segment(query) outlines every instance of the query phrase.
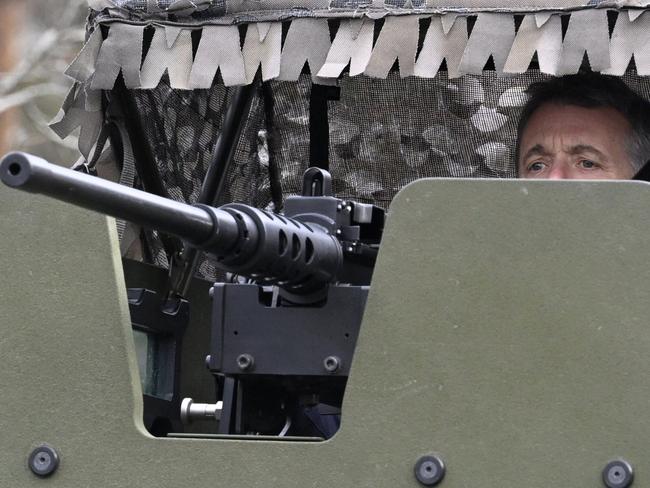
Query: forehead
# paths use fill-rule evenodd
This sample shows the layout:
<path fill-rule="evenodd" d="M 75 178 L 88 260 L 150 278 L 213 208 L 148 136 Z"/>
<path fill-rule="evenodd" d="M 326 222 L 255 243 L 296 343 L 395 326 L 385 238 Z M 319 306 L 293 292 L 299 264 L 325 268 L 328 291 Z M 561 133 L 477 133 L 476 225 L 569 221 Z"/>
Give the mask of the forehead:
<path fill-rule="evenodd" d="M 632 127 L 622 113 L 611 107 L 601 107 L 589 108 L 571 105 L 548 103 L 542 105 L 532 114 L 521 135 L 520 157 L 524 155 L 527 149 L 538 144 L 543 146 L 574 145 L 580 144 L 591 145 L 607 153 L 618 153 L 626 143 L 622 140 L 631 133 Z"/>

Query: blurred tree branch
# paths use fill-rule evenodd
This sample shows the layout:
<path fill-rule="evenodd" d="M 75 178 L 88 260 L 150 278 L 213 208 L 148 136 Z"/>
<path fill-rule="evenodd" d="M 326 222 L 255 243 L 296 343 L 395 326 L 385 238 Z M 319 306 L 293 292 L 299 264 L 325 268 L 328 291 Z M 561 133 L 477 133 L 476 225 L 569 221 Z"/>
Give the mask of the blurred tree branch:
<path fill-rule="evenodd" d="M 0 73 L 6 73 L 13 69 L 16 62 L 16 35 L 19 27 L 22 23 L 25 14 L 24 5 L 18 0 L 9 0 L 0 4 L 0 17 L 7 25 L 0 32 Z M 15 113 L 0 111 L 0 154 L 5 152 L 13 126 L 15 125 Z"/>
<path fill-rule="evenodd" d="M 44 122 L 49 117 L 54 116 L 71 83 L 62 73 L 63 69 L 75 56 L 83 43 L 85 32 L 83 25 L 83 17 L 86 11 L 86 0 L 0 0 L 0 16 L 3 20 L 3 27 L 0 31 L 0 153 L 5 152 L 9 147 L 27 149 L 46 143 L 50 148 L 53 143 L 68 150 L 75 142 L 59 141 Z"/>
<path fill-rule="evenodd" d="M 0 96 L 0 113 L 2 113 L 16 107 L 30 103 L 38 97 L 53 96 L 51 95 L 64 96 L 66 93 L 65 87 L 55 83 L 42 83 L 40 84 L 31 85 L 8 94 L 4 97 Z"/>

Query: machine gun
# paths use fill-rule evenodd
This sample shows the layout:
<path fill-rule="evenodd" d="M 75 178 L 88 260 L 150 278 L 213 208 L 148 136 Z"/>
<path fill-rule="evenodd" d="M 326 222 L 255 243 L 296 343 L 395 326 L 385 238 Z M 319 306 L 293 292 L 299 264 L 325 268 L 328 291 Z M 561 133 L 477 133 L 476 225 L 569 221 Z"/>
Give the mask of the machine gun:
<path fill-rule="evenodd" d="M 326 171 L 311 167 L 304 175 L 302 195 L 286 199 L 284 216 L 234 202 L 217 208 L 204 205 L 187 205 L 51 164 L 37 157 L 22 153 L 10 153 L 0 162 L 0 180 L 10 187 L 45 195 L 179 237 L 186 243 L 213 255 L 222 270 L 249 278 L 253 282 L 245 284 L 216 283 L 211 292 L 213 298 L 212 339 L 206 365 L 218 379 L 219 391 L 216 398 L 221 400 L 219 434 L 244 433 L 273 434 L 288 432 L 293 419 L 305 409 L 321 403 L 336 407 L 340 406 L 383 228 L 384 211 L 375 206 L 345 201 L 332 196 L 331 175 Z M 217 412 L 217 407 L 195 408 L 190 400 L 183 403 L 182 414 L 185 419 Z M 300 428 L 293 431 L 301 434 L 310 431 Z"/>

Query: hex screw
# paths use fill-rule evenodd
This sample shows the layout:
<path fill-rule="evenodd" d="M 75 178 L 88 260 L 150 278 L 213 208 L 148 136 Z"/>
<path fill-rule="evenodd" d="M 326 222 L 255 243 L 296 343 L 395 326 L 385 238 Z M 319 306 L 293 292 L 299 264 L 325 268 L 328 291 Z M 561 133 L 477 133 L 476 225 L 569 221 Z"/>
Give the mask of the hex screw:
<path fill-rule="evenodd" d="M 40 477 L 48 477 L 56 471 L 59 465 L 59 456 L 55 449 L 46 444 L 42 444 L 34 449 L 31 453 L 28 459 L 28 465 L 31 471 L 36 475 Z"/>
<path fill-rule="evenodd" d="M 254 357 L 251 355 L 246 353 L 238 356 L 236 360 L 238 368 L 242 371 L 251 371 L 254 366 Z"/>
<path fill-rule="evenodd" d="M 323 364 L 325 369 L 328 373 L 333 374 L 339 370 L 341 366 L 341 362 L 339 358 L 335 356 L 329 356 L 324 359 Z"/>
<path fill-rule="evenodd" d="M 446 470 L 444 463 L 437 455 L 427 455 L 420 458 L 415 465 L 414 472 L 417 479 L 422 485 L 429 486 L 434 486 L 440 483 L 444 478 Z"/>
<path fill-rule="evenodd" d="M 604 483 L 607 488 L 626 488 L 632 485 L 634 477 L 633 468 L 628 462 L 623 459 L 618 459 L 608 462 L 602 472 L 602 478 Z"/>

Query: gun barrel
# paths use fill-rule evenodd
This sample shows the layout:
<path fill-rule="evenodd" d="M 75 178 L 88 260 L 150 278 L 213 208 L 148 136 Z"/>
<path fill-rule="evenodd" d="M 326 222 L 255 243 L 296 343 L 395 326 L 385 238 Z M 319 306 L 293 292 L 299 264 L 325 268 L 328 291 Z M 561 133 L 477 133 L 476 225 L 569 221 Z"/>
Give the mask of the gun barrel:
<path fill-rule="evenodd" d="M 32 155 L 16 152 L 8 155 L 0 161 L 0 180 L 8 186 L 30 192 L 43 194 L 85 208 L 135 223 L 141 226 L 177 236 L 190 244 L 216 256 L 218 265 L 222 269 L 248 276 L 263 284 L 277 284 L 296 296 L 312 296 L 323 291 L 325 285 L 335 280 L 343 261 L 343 251 L 338 239 L 315 221 L 309 225 L 297 220 L 277 215 L 242 204 L 230 204 L 217 208 L 200 205 L 192 206 L 130 188 L 95 177 L 57 166 Z"/>
<path fill-rule="evenodd" d="M 0 180 L 8 186 L 30 192 L 43 194 L 85 208 L 139 224 L 144 227 L 175 235 L 195 245 L 199 245 L 212 239 L 215 229 L 215 218 L 205 209 L 181 203 L 58 166 L 29 154 L 15 152 L 7 155 L 0 163 Z M 232 220 L 231 216 L 225 214 L 227 219 Z M 236 223 L 232 226 L 236 231 Z"/>

